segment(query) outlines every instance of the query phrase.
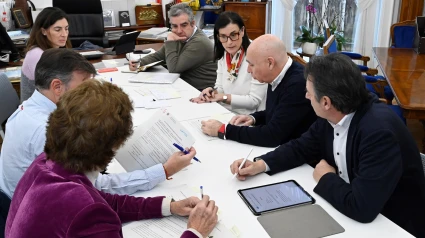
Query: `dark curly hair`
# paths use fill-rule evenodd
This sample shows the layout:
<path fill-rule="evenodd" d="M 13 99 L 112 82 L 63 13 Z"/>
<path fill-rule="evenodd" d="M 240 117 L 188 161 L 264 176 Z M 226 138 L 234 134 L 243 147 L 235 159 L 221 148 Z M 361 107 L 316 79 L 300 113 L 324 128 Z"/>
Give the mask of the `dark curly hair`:
<path fill-rule="evenodd" d="M 61 165 L 66 169 L 78 173 L 82 173 L 106 168 L 106 167 L 114 156 L 116 151 L 127 139 L 133 132 L 133 128 L 131 113 L 133 110 L 132 104 L 127 94 L 121 89 L 107 82 L 103 82 L 96 80 L 88 80 L 76 88 L 65 93 L 60 99 L 57 105 L 57 109 L 50 115 L 47 128 L 45 150 L 48 159 L 56 162 Z"/>

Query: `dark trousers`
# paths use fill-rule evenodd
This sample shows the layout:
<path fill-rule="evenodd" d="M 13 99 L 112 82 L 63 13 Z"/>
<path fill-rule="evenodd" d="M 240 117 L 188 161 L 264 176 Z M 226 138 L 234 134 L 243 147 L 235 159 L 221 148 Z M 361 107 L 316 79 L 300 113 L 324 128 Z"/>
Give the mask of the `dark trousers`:
<path fill-rule="evenodd" d="M 5 226 L 9 209 L 11 201 L 11 199 L 4 193 L 0 189 L 0 238 L 4 238 L 5 236 Z"/>

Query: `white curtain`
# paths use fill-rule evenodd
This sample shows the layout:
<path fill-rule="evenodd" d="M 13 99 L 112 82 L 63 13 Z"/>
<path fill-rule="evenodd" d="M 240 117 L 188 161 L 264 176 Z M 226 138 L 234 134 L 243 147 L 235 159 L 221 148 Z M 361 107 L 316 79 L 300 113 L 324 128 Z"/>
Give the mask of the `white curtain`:
<path fill-rule="evenodd" d="M 368 8 L 377 0 L 356 0 L 357 10 L 356 17 L 357 15 L 358 19 L 356 25 L 354 45 L 353 53 L 354 52 L 362 54 L 365 54 L 371 57 L 372 56 L 365 53 L 372 51 L 366 48 L 372 47 L 371 46 L 366 46 L 364 42 L 368 42 L 365 37 L 369 37 L 373 36 L 373 31 L 371 35 L 366 29 L 366 22 L 375 22 L 375 16 L 374 18 L 375 13 L 372 12 L 368 15 L 373 18 L 371 19 L 367 19 L 368 13 Z"/>
<path fill-rule="evenodd" d="M 271 33 L 279 38 L 283 41 L 287 48 L 288 52 L 292 51 L 293 39 L 293 25 L 294 25 L 293 21 L 292 12 L 298 0 L 273 0 L 272 3 L 272 14 Z"/>

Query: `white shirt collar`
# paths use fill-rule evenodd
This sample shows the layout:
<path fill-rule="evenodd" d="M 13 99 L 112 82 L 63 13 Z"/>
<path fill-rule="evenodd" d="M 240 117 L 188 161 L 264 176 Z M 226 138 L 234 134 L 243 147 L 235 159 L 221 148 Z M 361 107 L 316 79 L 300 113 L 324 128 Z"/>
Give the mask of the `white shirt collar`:
<path fill-rule="evenodd" d="M 85 175 L 90 181 L 93 185 L 94 186 L 95 186 L 95 182 L 100 172 L 101 171 L 96 170 L 95 171 L 91 171 L 83 173 L 85 174 Z"/>
<path fill-rule="evenodd" d="M 292 65 L 293 61 L 288 55 L 288 59 L 285 65 L 280 73 L 270 84 L 272 87 L 272 91 L 274 91 L 280 83 L 288 70 L 291 65 Z"/>
<path fill-rule="evenodd" d="M 197 27 L 196 25 L 193 32 L 193 34 L 184 42 L 188 42 L 193 36 L 196 32 L 198 28 Z"/>
<path fill-rule="evenodd" d="M 328 121 L 333 128 L 337 127 L 335 126 L 340 126 L 344 128 L 348 128 L 355 113 L 356 112 L 351 112 L 353 113 L 350 113 L 346 115 L 336 124 L 332 123 L 333 122 Z"/>

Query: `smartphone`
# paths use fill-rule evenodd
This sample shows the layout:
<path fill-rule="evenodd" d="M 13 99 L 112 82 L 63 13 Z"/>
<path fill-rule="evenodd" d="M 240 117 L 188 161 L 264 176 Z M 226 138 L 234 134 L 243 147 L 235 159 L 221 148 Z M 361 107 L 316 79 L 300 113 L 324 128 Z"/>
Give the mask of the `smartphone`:
<path fill-rule="evenodd" d="M 315 204 L 315 199 L 309 194 L 294 180 L 286 181 L 255 187 L 238 190 L 239 195 L 254 215 L 258 216 L 262 214 L 292 207 L 308 204 Z"/>

